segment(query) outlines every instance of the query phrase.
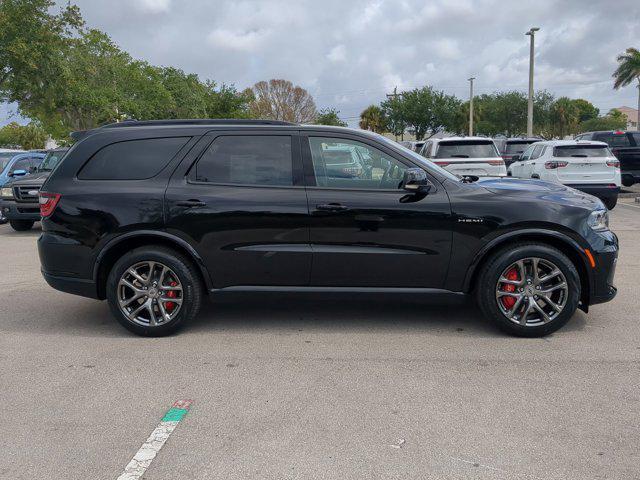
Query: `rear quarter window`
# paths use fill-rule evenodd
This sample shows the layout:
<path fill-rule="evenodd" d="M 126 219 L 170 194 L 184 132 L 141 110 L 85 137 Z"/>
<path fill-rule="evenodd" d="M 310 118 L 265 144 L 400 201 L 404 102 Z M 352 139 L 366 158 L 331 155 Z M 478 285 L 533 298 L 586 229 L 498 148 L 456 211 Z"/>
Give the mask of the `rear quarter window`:
<path fill-rule="evenodd" d="M 190 137 L 171 137 L 169 138 L 159 138 L 123 141 L 107 145 L 94 154 L 83 167 L 77 177 L 83 180 L 141 180 L 151 178 L 161 172 L 184 145 L 189 141 Z"/>
<path fill-rule="evenodd" d="M 604 146 L 594 145 L 571 145 L 567 146 L 554 147 L 553 157 L 603 157 L 612 156 L 608 148 Z"/>

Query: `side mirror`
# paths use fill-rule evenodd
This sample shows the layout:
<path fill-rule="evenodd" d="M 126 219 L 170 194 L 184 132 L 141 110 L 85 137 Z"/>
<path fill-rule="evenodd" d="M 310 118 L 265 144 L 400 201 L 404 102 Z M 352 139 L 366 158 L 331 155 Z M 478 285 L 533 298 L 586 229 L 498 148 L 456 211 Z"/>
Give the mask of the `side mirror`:
<path fill-rule="evenodd" d="M 11 177 L 23 176 L 28 174 L 28 171 L 23 169 L 19 169 L 9 172 L 8 176 Z"/>
<path fill-rule="evenodd" d="M 431 183 L 428 179 L 426 172 L 419 168 L 410 168 L 405 170 L 402 181 L 400 185 L 401 188 L 409 192 L 423 194 L 428 194 L 432 187 Z"/>
<path fill-rule="evenodd" d="M 521 155 L 513 155 L 511 159 L 512 162 L 520 161 L 521 159 Z"/>

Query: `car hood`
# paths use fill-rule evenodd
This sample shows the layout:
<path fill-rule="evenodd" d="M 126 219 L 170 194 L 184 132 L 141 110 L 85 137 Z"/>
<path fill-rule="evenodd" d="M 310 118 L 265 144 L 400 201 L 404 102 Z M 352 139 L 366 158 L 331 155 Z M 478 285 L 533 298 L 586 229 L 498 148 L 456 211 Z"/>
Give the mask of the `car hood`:
<path fill-rule="evenodd" d="M 505 196 L 505 197 L 534 198 L 543 201 L 551 201 L 586 208 L 592 210 L 599 207 L 604 208 L 602 203 L 598 198 L 564 185 L 540 180 L 523 180 L 506 177 L 502 178 L 481 179 L 476 182 L 477 185 L 493 193 Z"/>

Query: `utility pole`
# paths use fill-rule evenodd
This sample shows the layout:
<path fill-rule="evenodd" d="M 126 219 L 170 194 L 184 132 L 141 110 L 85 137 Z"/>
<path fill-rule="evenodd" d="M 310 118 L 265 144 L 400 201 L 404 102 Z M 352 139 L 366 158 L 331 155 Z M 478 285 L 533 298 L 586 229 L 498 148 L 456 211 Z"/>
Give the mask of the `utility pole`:
<path fill-rule="evenodd" d="M 475 77 L 471 77 L 467 80 L 470 82 L 470 93 L 469 124 L 469 136 L 473 136 L 473 109 L 474 105 L 473 102 L 474 98 L 473 89 L 473 82 L 475 79 Z"/>
<path fill-rule="evenodd" d="M 396 100 L 399 96 L 403 95 L 397 93 L 397 86 L 395 86 L 394 89 L 393 94 L 386 94 L 386 97 L 391 100 Z M 403 126 L 403 130 L 401 134 L 401 140 L 403 140 L 404 132 L 404 124 L 401 117 L 401 122 Z M 397 142 L 397 134 L 394 131 L 395 138 Z"/>
<path fill-rule="evenodd" d="M 538 27 L 533 27 L 524 34 L 530 36 L 530 51 L 529 74 L 529 85 L 528 100 L 527 123 L 527 136 L 532 137 L 533 135 L 533 93 L 534 63 L 534 46 L 535 32 L 541 29 Z"/>

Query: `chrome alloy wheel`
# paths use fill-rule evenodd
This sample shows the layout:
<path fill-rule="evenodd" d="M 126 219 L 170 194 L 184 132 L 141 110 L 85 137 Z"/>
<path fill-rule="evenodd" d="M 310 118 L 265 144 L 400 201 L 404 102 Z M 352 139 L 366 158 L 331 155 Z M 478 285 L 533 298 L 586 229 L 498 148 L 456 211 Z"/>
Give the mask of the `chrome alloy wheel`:
<path fill-rule="evenodd" d="M 543 325 L 553 320 L 564 310 L 568 297 L 568 286 L 565 276 L 555 264 L 548 260 L 534 257 L 522 259 L 510 265 L 503 271 L 498 280 L 495 291 L 497 303 L 502 313 L 512 322 L 526 327 Z"/>
<path fill-rule="evenodd" d="M 127 269 L 122 275 L 118 283 L 118 290 L 117 294 L 118 302 L 121 311 L 130 321 L 143 326 L 155 326 L 164 324 L 174 319 L 181 309 L 183 301 L 183 288 L 177 275 L 168 267 L 159 262 L 145 261 L 136 264 Z"/>

